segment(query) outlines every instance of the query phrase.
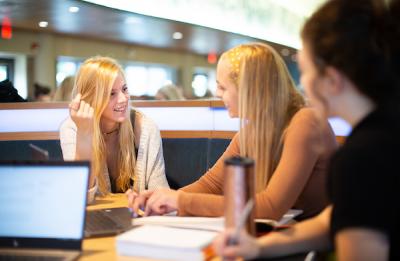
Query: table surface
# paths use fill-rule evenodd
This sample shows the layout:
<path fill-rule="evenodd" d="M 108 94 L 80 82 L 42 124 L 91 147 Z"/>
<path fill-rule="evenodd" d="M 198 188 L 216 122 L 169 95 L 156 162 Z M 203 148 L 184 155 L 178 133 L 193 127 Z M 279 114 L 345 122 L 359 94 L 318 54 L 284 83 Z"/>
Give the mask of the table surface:
<path fill-rule="evenodd" d="M 124 257 L 116 255 L 115 240 L 115 236 L 111 236 L 107 237 L 102 237 L 86 239 L 83 242 L 83 250 L 82 254 L 78 260 L 85 261 L 98 261 L 129 260 L 148 260 L 150 259 L 140 258 Z M 88 206 L 87 209 L 91 210 L 96 209 L 108 208 L 121 207 L 127 207 L 127 197 L 123 194 L 112 194 L 101 198 L 97 198 L 94 204 Z"/>
<path fill-rule="evenodd" d="M 144 258 L 138 257 L 134 257 L 118 256 L 116 252 L 115 243 L 115 236 L 111 236 L 107 237 L 103 237 L 84 239 L 83 244 L 83 249 L 82 254 L 79 259 L 81 261 L 112 261 L 117 260 L 122 261 L 127 260 L 144 261 L 155 260 L 153 259 Z M 127 197 L 123 194 L 110 194 L 105 197 L 97 198 L 94 204 L 88 206 L 87 209 L 91 210 L 96 209 L 110 208 L 123 207 L 127 207 Z M 274 259 L 270 260 L 289 261 L 293 261 L 304 260 L 305 254 L 297 255 Z M 212 259 L 214 261 L 221 259 L 217 257 Z"/>

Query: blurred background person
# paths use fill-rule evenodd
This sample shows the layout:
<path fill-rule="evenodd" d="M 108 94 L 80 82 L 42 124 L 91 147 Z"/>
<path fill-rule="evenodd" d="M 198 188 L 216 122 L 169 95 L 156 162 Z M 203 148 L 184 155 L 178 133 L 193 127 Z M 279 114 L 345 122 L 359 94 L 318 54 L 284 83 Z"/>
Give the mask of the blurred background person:
<path fill-rule="evenodd" d="M 25 102 L 26 100 L 21 97 L 18 93 L 18 90 L 13 86 L 12 82 L 7 79 L 5 80 L 0 82 L 0 102 L 6 103 L 4 102 Z"/>
<path fill-rule="evenodd" d="M 61 83 L 56 92 L 53 99 L 55 101 L 71 101 L 72 99 L 72 90 L 74 86 L 75 78 L 74 76 L 67 76 Z"/>
<path fill-rule="evenodd" d="M 36 83 L 34 85 L 34 101 L 41 102 L 50 102 L 52 99 L 52 93 L 50 88 L 46 86 Z"/>
<path fill-rule="evenodd" d="M 159 89 L 156 94 L 155 97 L 156 100 L 185 100 L 185 98 L 182 93 L 182 91 L 180 88 L 173 84 L 167 84 Z"/>

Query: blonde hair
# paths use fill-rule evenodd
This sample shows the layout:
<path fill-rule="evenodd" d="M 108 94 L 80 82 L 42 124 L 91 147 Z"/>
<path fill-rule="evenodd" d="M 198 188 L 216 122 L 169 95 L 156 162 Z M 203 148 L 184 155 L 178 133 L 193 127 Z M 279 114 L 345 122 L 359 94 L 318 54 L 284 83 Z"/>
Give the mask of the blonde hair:
<path fill-rule="evenodd" d="M 284 136 L 288 125 L 294 114 L 305 105 L 304 99 L 295 86 L 293 81 L 283 60 L 273 48 L 265 44 L 259 43 L 250 43 L 241 45 L 229 50 L 222 55 L 221 59 L 228 59 L 230 64 L 230 70 L 229 77 L 238 89 L 239 103 L 239 118 L 241 118 L 239 139 L 241 155 L 252 158 L 256 161 L 255 169 L 256 191 L 259 192 L 265 188 L 269 181 L 279 162 L 282 151 Z"/>
<path fill-rule="evenodd" d="M 157 92 L 155 96 L 156 98 L 160 99 L 160 96 L 166 100 L 185 100 L 185 99 L 180 89 L 176 85 L 172 84 L 168 84 L 160 88 Z"/>
<path fill-rule="evenodd" d="M 75 77 L 73 76 L 68 76 L 64 78 L 64 79 L 61 83 L 56 92 L 54 96 L 54 101 L 71 101 L 73 86 L 74 88 Z"/>
<path fill-rule="evenodd" d="M 100 128 L 100 122 L 102 114 L 109 102 L 113 84 L 115 80 L 119 75 L 125 79 L 124 71 L 115 60 L 107 57 L 96 56 L 88 59 L 82 64 L 77 74 L 76 79 L 75 86 L 73 90 L 73 97 L 79 92 L 82 96 L 82 100 L 90 104 L 94 109 L 93 144 L 93 153 L 92 172 L 97 178 L 99 186 L 99 190 L 101 194 L 107 194 L 106 182 L 102 173 L 106 165 L 106 147 L 102 132 Z M 137 187 L 136 176 L 134 169 L 136 162 L 136 157 L 134 147 L 134 134 L 129 114 L 131 110 L 127 110 L 127 117 L 120 125 L 117 151 L 117 163 L 118 177 L 116 181 L 116 186 L 117 190 L 126 191 L 130 186 L 130 179 L 133 174 L 134 183 Z"/>

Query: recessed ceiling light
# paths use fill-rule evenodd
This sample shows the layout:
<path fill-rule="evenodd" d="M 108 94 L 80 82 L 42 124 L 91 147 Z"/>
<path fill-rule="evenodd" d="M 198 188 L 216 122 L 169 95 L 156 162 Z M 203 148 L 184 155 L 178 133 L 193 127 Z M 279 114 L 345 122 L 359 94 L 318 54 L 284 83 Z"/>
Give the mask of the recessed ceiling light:
<path fill-rule="evenodd" d="M 74 13 L 75 13 L 79 12 L 79 7 L 74 6 L 70 6 L 72 7 L 69 7 L 69 12 Z"/>
<path fill-rule="evenodd" d="M 172 36 L 174 40 L 175 39 L 178 40 L 183 38 L 183 34 L 180 32 L 174 32 Z"/>
<path fill-rule="evenodd" d="M 142 19 L 137 17 L 127 17 L 124 22 L 126 23 L 124 24 L 138 24 L 142 23 Z"/>
<path fill-rule="evenodd" d="M 40 27 L 44 28 L 48 26 L 48 22 L 46 21 L 41 21 L 38 23 L 39 27 Z"/>

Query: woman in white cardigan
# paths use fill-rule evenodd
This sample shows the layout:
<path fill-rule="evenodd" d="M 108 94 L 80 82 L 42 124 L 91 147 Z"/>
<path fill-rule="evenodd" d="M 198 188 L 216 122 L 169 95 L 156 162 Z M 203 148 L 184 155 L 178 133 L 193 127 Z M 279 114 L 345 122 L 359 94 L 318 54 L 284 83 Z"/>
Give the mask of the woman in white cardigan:
<path fill-rule="evenodd" d="M 132 188 L 137 192 L 146 189 L 153 189 L 161 187 L 168 187 L 165 171 L 161 140 L 159 130 L 153 121 L 140 112 L 132 110 L 129 105 L 129 95 L 123 70 L 115 60 L 107 57 L 94 57 L 84 61 L 77 74 L 73 92 L 75 96 L 70 105 L 70 117 L 63 122 L 60 129 L 60 141 L 64 160 L 87 160 L 91 161 L 90 187 L 88 193 L 88 203 L 93 202 L 96 194 L 104 195 L 109 193 L 124 192 Z"/>

